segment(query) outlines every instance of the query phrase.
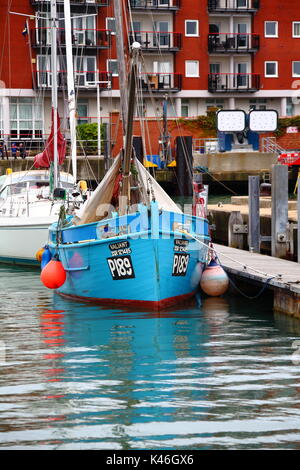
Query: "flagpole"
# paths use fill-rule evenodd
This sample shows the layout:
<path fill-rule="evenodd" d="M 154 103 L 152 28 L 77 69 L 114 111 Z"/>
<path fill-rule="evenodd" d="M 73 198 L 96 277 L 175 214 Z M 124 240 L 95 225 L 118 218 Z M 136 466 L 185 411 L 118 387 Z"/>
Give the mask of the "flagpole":
<path fill-rule="evenodd" d="M 54 189 L 58 187 L 58 157 L 57 120 L 58 106 L 57 83 L 57 17 L 56 0 L 51 0 L 51 59 L 52 81 L 52 98 L 53 120 L 53 137 L 54 159 Z"/>

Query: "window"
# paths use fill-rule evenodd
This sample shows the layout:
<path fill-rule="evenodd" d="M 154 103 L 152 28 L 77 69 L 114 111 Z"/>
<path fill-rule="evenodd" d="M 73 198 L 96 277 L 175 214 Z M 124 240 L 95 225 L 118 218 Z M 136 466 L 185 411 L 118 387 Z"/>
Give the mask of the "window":
<path fill-rule="evenodd" d="M 276 21 L 265 21 L 265 37 L 278 37 L 278 22 Z"/>
<path fill-rule="evenodd" d="M 189 60 L 185 62 L 185 76 L 188 77 L 199 77 L 199 61 L 191 61 Z"/>
<path fill-rule="evenodd" d="M 116 34 L 116 22 L 114 17 L 107 17 L 106 20 L 106 29 L 111 31 L 111 34 L 114 35 Z"/>
<path fill-rule="evenodd" d="M 107 62 L 107 69 L 109 73 L 111 73 L 112 76 L 118 76 L 118 61 L 115 59 L 109 59 Z"/>
<path fill-rule="evenodd" d="M 292 34 L 294 38 L 300 38 L 300 22 L 293 22 L 293 31 L 292 29 L 293 34 Z"/>
<path fill-rule="evenodd" d="M 216 98 L 215 99 L 211 98 L 206 100 L 206 110 L 209 111 L 212 109 L 217 108 L 221 109 L 223 108 L 225 103 L 224 99 Z"/>
<path fill-rule="evenodd" d="M 293 77 L 300 77 L 300 61 L 294 61 L 292 64 L 292 73 Z"/>
<path fill-rule="evenodd" d="M 250 110 L 266 110 L 267 108 L 267 99 L 250 99 L 249 102 L 249 106 Z"/>
<path fill-rule="evenodd" d="M 278 62 L 276 61 L 272 62 L 265 62 L 265 77 L 278 77 Z"/>
<path fill-rule="evenodd" d="M 182 99 L 181 104 L 181 116 L 184 117 L 189 117 L 189 104 L 190 104 L 188 99 Z"/>
<path fill-rule="evenodd" d="M 75 85 L 84 87 L 97 81 L 98 76 L 96 68 L 96 56 L 76 56 L 74 59 L 74 69 Z"/>
<path fill-rule="evenodd" d="M 199 34 L 199 25 L 198 20 L 186 20 L 185 23 L 185 35 L 189 37 L 197 37 Z"/>
<path fill-rule="evenodd" d="M 43 123 L 42 120 L 42 105 L 35 100 L 31 98 L 23 98 L 11 98 L 10 105 L 10 118 L 11 136 L 16 139 L 29 138 L 41 138 L 42 136 Z"/>
<path fill-rule="evenodd" d="M 77 102 L 77 116 L 78 114 L 77 124 L 87 124 L 89 123 L 88 112 L 88 101 L 84 99 L 78 99 Z"/>
<path fill-rule="evenodd" d="M 291 97 L 287 97 L 286 110 L 286 116 L 294 116 L 295 113 L 293 99 Z"/>

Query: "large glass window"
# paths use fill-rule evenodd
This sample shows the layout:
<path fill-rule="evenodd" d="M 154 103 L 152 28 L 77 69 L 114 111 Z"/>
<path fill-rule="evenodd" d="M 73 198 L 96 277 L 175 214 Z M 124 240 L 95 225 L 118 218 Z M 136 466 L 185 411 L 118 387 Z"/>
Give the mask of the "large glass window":
<path fill-rule="evenodd" d="M 43 124 L 42 115 L 43 117 L 42 107 L 41 103 L 38 103 L 35 99 L 29 98 L 11 98 L 10 103 L 10 117 L 11 137 L 16 139 L 29 138 L 41 138 L 43 133 Z"/>

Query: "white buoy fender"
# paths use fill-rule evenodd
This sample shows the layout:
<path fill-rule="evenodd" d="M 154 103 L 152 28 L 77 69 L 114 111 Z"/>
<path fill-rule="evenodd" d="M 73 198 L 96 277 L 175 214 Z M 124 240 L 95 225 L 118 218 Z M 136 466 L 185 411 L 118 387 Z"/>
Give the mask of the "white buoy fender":
<path fill-rule="evenodd" d="M 224 294 L 227 290 L 229 286 L 229 278 L 224 270 L 216 261 L 212 260 L 203 272 L 200 282 L 200 287 L 207 295 L 212 296 L 219 296 Z"/>

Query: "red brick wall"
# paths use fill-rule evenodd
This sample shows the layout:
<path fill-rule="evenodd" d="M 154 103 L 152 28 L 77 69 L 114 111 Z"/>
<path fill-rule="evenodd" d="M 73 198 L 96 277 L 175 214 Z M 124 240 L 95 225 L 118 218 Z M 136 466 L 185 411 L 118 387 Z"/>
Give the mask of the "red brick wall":
<path fill-rule="evenodd" d="M 32 79 L 30 57 L 30 48 L 28 42 L 28 37 L 23 37 L 22 32 L 24 28 L 25 18 L 21 16 L 9 14 L 8 11 L 15 11 L 20 13 L 33 14 L 33 9 L 29 0 L 0 0 L 0 78 L 4 83 L 6 88 L 23 88 L 28 89 L 32 88 Z M 34 20 L 28 20 L 31 27 L 35 26 Z"/>
<path fill-rule="evenodd" d="M 292 62 L 299 60 L 299 56 L 300 38 L 292 38 L 292 21 L 300 21 L 300 5 L 299 0 L 286 0 L 282 1 L 276 0 L 261 0 L 259 11 L 255 14 L 253 24 L 253 32 L 260 35 L 260 49 L 256 54 L 254 58 L 254 68 L 253 72 L 261 74 L 261 87 L 263 90 L 274 89 L 291 89 L 291 84 L 296 79 L 292 77 Z M 264 38 L 264 21 L 278 21 L 278 38 Z M 279 78 L 265 78 L 264 61 L 278 61 L 278 66 Z"/>

